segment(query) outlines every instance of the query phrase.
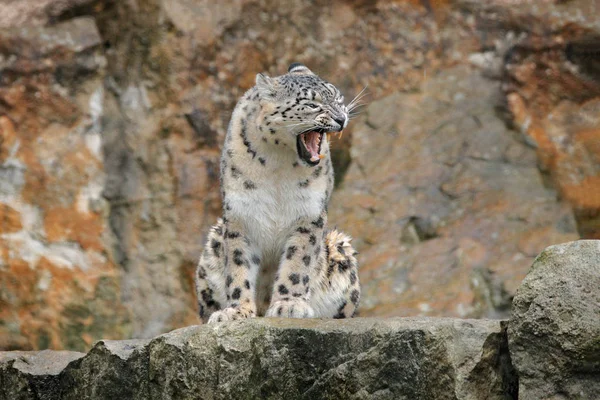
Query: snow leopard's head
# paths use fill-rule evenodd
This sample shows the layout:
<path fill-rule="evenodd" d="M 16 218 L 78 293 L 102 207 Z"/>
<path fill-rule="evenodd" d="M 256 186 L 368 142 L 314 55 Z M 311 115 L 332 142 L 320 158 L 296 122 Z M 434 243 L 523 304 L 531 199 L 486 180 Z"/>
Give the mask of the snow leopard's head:
<path fill-rule="evenodd" d="M 259 73 L 256 78 L 256 86 L 258 90 L 262 107 L 268 110 L 264 115 L 263 124 L 269 125 L 271 133 L 283 136 L 283 140 L 290 142 L 295 141 L 296 149 L 300 158 L 310 166 L 317 165 L 320 161 L 321 147 L 325 139 L 325 133 L 334 132 L 340 132 L 347 126 L 349 118 L 348 108 L 344 103 L 344 98 L 338 89 L 333 85 L 317 76 L 305 66 L 299 63 L 294 63 L 289 66 L 287 74 L 276 77 L 269 77 Z"/>

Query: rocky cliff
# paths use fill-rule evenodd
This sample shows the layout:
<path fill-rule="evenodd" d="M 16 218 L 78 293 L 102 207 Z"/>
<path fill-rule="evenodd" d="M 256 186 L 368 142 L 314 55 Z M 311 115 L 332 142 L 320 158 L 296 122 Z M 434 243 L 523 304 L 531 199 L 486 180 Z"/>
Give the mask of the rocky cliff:
<path fill-rule="evenodd" d="M 96 340 L 155 336 L 175 328 L 197 323 L 191 276 L 207 229 L 219 215 L 218 172 L 219 149 L 234 102 L 253 82 L 255 73 L 281 74 L 292 61 L 301 61 L 340 87 L 349 99 L 368 86 L 365 110 L 333 146 L 338 188 L 331 205 L 331 222 L 355 236 L 364 287 L 362 316 L 407 316 L 507 317 L 516 288 L 536 255 L 547 245 L 584 237 L 599 238 L 600 183 L 598 38 L 600 34 L 597 0 L 575 0 L 566 2 L 494 1 L 390 1 L 278 2 L 267 0 L 140 0 L 124 2 L 108 0 L 11 0 L 0 3 L 0 349 L 88 349 Z"/>
<path fill-rule="evenodd" d="M 517 399 L 533 400 L 562 398 L 573 399 L 591 399 L 600 397 L 600 293 L 600 240 L 573 242 L 548 248 L 539 256 L 516 294 L 512 315 L 509 321 L 438 318 L 361 318 L 345 320 L 323 320 L 257 319 L 183 328 L 150 340 L 99 341 L 88 354 L 60 351 L 0 352 L 0 399 L 380 399 Z"/>

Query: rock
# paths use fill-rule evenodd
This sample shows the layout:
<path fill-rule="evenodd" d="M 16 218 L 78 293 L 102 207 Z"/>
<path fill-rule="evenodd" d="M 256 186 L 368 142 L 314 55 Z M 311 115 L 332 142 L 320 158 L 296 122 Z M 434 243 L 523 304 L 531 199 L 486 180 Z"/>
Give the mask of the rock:
<path fill-rule="evenodd" d="M 585 399 L 599 398 L 600 392 L 600 241 L 589 240 L 566 243 L 549 247 L 538 256 L 515 296 L 508 331 L 510 353 L 519 377 L 519 398 L 524 399 L 578 398 Z"/>
<path fill-rule="evenodd" d="M 101 2 L 93 0 L 4 0 L 0 5 L 0 29 L 20 27 L 25 25 L 30 26 L 41 26 L 70 14 L 68 13 L 79 12 L 87 7 L 91 8 L 95 2 L 97 7 Z"/>
<path fill-rule="evenodd" d="M 0 352 L 0 399 L 42 399 L 57 398 L 61 391 L 57 386 L 59 376 L 72 362 L 86 355 L 78 352 L 45 350 L 37 352 L 25 352 L 21 351 L 5 352 Z"/>
<path fill-rule="evenodd" d="M 88 399 L 130 398 L 135 399 L 181 399 L 270 398 L 305 399 L 334 398 L 361 399 L 431 398 L 442 399 L 516 399 L 516 382 L 506 347 L 505 323 L 500 321 L 435 319 L 356 319 L 343 321 L 307 320 L 253 319 L 225 324 L 183 328 L 148 341 L 111 341 L 98 343 L 85 357 L 76 359 L 71 355 L 55 354 L 61 360 L 52 367 L 61 373 L 49 376 L 44 385 L 35 387 L 36 398 Z M 35 398 L 26 390 L 34 388 L 29 381 L 18 381 L 22 367 L 13 361 L 18 355 L 0 353 L 0 382 L 4 398 Z M 31 361 L 30 370 L 41 369 L 33 357 L 28 357 Z"/>
<path fill-rule="evenodd" d="M 117 267 L 110 256 L 110 244 L 104 239 L 109 230 L 106 214 L 107 204 L 102 195 L 105 179 L 99 122 L 103 89 L 102 78 L 106 60 L 100 50 L 101 40 L 93 18 L 79 17 L 48 27 L 35 26 L 17 27 L 0 32 L 0 205 L 3 220 L 0 233 L 0 349 L 24 349 L 65 348 L 83 350 L 102 337 L 119 338 L 129 333 L 129 314 L 120 302 L 120 281 Z"/>
<path fill-rule="evenodd" d="M 600 135 L 600 66 L 597 61 L 599 49 L 600 25 L 597 0 L 582 0 L 567 2 L 548 1 L 543 7 L 530 1 L 514 2 L 509 6 L 500 1 L 476 2 L 469 0 L 461 2 L 476 11 L 479 26 L 485 27 L 488 36 L 486 40 L 490 45 L 502 48 L 498 55 L 502 60 L 501 73 L 507 106 L 511 114 L 511 123 L 521 131 L 528 143 L 535 147 L 542 170 L 547 173 L 561 195 L 574 209 L 581 237 L 600 239 L 600 146 L 597 139 Z"/>
<path fill-rule="evenodd" d="M 412 315 L 438 315 L 468 317 L 495 317 L 507 315 L 511 299 L 535 256 L 548 244 L 572 240 L 578 238 L 572 212 L 567 206 L 556 201 L 556 193 L 545 186 L 537 167 L 535 151 L 519 140 L 500 118 L 494 108 L 498 101 L 498 83 L 476 74 L 468 67 L 460 66 L 430 78 L 416 94 L 397 93 L 369 104 L 360 120 L 355 121 L 351 163 L 342 186 L 334 193 L 330 208 L 330 220 L 349 231 L 359 252 L 360 271 L 363 295 L 359 312 L 363 315 L 391 316 Z"/>

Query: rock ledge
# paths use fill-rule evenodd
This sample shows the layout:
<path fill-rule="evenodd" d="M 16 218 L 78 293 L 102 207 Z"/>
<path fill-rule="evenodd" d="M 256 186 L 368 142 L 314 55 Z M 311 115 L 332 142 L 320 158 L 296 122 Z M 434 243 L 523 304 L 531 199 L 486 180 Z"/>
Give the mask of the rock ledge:
<path fill-rule="evenodd" d="M 287 320 L 262 318 L 219 325 L 193 326 L 177 330 L 150 340 L 99 341 L 88 354 L 69 352 L 0 352 L 0 399 L 158 399 L 224 399 L 267 398 L 306 399 L 334 398 L 361 399 L 433 398 L 440 399 L 499 399 L 516 398 L 517 383 L 508 352 L 505 321 L 414 318 L 331 320 Z M 52 368 L 48 368 L 48 359 L 53 359 Z"/>

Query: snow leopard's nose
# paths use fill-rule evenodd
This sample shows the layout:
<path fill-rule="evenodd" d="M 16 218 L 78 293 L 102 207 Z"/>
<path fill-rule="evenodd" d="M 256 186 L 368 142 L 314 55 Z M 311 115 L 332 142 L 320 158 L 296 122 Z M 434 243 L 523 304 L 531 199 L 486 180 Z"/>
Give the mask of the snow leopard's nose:
<path fill-rule="evenodd" d="M 346 127 L 348 122 L 347 118 L 344 116 L 340 116 L 342 117 L 338 117 L 334 118 L 334 120 L 339 126 L 340 124 L 340 131 Z"/>

